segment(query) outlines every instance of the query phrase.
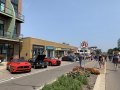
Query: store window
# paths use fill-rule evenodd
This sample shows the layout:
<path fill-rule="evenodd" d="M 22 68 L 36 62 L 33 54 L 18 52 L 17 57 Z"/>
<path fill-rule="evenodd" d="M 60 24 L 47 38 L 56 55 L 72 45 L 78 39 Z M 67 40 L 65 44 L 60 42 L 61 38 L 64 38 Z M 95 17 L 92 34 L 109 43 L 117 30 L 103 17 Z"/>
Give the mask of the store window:
<path fill-rule="evenodd" d="M 4 21 L 2 20 L 0 20 L 0 36 L 4 36 Z"/>
<path fill-rule="evenodd" d="M 32 52 L 33 56 L 38 54 L 38 51 L 41 55 L 44 54 L 45 48 L 45 47 L 41 45 L 33 45 L 33 54 Z"/>
<path fill-rule="evenodd" d="M 3 12 L 4 12 L 5 8 L 5 0 L 0 0 L 0 11 Z"/>
<path fill-rule="evenodd" d="M 14 38 L 18 37 L 17 36 L 17 24 L 15 24 L 14 31 L 13 39 Z"/>

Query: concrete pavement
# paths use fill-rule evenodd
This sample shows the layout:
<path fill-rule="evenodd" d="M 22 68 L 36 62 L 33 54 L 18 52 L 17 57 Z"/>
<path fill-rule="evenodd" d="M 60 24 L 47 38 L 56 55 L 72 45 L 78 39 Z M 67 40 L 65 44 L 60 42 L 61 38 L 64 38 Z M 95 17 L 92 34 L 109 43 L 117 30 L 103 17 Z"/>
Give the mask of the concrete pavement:
<path fill-rule="evenodd" d="M 107 63 L 106 76 L 106 90 L 120 90 L 120 69 L 119 67 L 117 71 L 116 72 L 113 64 L 114 63 L 108 62 Z"/>

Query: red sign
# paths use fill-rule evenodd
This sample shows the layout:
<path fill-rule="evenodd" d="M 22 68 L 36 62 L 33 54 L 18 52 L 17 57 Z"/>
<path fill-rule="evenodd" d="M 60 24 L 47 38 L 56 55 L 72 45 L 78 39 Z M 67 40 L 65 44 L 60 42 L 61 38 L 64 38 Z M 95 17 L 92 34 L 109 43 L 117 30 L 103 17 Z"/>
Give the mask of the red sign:
<path fill-rule="evenodd" d="M 81 44 L 82 49 L 83 48 L 87 48 L 88 47 L 88 43 L 85 41 L 84 40 Z"/>

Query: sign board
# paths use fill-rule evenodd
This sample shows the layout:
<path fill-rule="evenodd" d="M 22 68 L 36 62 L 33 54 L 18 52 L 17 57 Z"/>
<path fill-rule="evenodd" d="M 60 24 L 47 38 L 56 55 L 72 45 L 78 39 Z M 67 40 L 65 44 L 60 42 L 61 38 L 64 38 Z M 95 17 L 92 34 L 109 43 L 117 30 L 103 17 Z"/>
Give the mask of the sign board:
<path fill-rule="evenodd" d="M 87 48 L 88 47 L 88 43 L 85 41 L 84 40 L 81 44 L 82 49 L 83 48 Z"/>

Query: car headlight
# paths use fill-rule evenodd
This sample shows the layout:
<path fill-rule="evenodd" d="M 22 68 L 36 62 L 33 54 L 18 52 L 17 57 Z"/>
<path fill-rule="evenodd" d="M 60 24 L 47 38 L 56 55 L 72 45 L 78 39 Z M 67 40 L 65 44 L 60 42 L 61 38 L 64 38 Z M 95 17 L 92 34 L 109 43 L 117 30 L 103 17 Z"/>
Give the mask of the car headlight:
<path fill-rule="evenodd" d="M 11 66 L 11 68 L 16 68 L 16 66 Z"/>

